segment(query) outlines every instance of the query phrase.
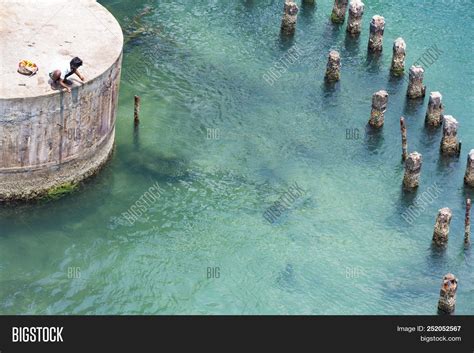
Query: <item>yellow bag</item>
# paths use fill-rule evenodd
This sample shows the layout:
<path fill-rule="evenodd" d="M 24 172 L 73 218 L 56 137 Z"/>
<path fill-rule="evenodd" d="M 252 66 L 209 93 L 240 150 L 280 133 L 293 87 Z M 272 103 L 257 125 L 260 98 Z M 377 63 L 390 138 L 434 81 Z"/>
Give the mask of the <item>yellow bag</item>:
<path fill-rule="evenodd" d="M 26 60 L 21 60 L 23 61 L 20 61 L 17 72 L 24 75 L 32 76 L 37 73 L 38 69 L 37 65 L 34 63 L 30 61 Z"/>

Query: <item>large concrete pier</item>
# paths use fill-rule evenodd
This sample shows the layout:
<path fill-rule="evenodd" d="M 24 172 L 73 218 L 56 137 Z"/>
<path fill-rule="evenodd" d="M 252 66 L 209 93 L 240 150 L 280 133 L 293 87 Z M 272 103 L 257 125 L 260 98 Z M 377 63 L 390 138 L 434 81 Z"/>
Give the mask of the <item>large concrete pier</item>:
<path fill-rule="evenodd" d="M 122 31 L 119 24 L 108 11 L 94 0 L 79 0 L 72 2 L 64 0 L 52 0 L 45 2 L 36 2 L 34 6 L 25 6 L 20 0 L 8 0 L 8 6 L 0 7 L 0 16 L 3 22 L 0 28 L 0 51 L 2 56 L 0 94 L 0 201 L 37 198 L 62 185 L 76 183 L 93 174 L 106 162 L 113 150 L 117 103 L 121 68 L 123 41 Z M 70 93 L 52 86 L 48 73 L 55 69 L 68 70 L 70 60 L 76 56 L 81 58 L 84 64 L 79 70 L 85 79 L 83 83 L 74 75 L 68 78 L 73 82 Z M 39 70 L 32 78 L 17 73 L 18 64 L 23 59 L 30 60 L 38 64 Z"/>

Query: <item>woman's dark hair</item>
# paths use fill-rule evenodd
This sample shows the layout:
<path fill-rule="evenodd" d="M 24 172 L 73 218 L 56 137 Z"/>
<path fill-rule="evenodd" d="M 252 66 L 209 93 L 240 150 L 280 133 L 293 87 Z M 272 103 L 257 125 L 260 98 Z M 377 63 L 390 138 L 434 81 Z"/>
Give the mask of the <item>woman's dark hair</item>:
<path fill-rule="evenodd" d="M 80 65 L 81 67 L 83 63 L 82 61 L 79 57 L 75 57 L 70 61 L 70 65 L 72 69 L 76 69 L 80 67 Z"/>

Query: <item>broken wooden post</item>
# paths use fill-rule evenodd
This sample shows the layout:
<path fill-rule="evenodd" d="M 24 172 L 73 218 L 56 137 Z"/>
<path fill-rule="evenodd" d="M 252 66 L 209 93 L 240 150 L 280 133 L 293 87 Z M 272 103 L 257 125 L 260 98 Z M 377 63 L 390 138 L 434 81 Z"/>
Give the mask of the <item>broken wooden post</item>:
<path fill-rule="evenodd" d="M 418 187 L 422 164 L 422 155 L 417 152 L 411 152 L 408 156 L 405 162 L 405 171 L 404 175 L 403 184 L 405 188 L 414 188 Z"/>
<path fill-rule="evenodd" d="M 473 149 L 469 152 L 467 160 L 466 172 L 465 173 L 464 180 L 465 184 L 471 187 L 474 187 L 474 149 Z"/>
<path fill-rule="evenodd" d="M 295 2 L 289 1 L 285 1 L 284 10 L 284 12 L 281 25 L 281 30 L 284 34 L 289 35 L 294 34 L 296 26 L 297 18 L 297 16 L 299 9 Z"/>
<path fill-rule="evenodd" d="M 331 16 L 331 19 L 333 23 L 343 23 L 345 19 L 345 14 L 347 9 L 348 1 L 349 0 L 335 0 Z"/>
<path fill-rule="evenodd" d="M 443 115 L 443 135 L 440 148 L 442 154 L 449 155 L 458 155 L 460 151 L 460 144 L 457 137 L 458 122 L 453 116 L 449 115 Z"/>
<path fill-rule="evenodd" d="M 471 203 L 471 199 L 467 197 L 466 204 L 465 223 L 465 233 L 464 242 L 465 246 L 469 246 L 470 244 L 470 217 Z"/>
<path fill-rule="evenodd" d="M 346 28 L 347 32 L 354 36 L 360 35 L 361 30 L 362 18 L 364 11 L 364 7 L 365 7 L 364 3 L 360 0 L 351 0 L 349 6 L 349 16 L 348 23 Z"/>
<path fill-rule="evenodd" d="M 442 121 L 442 116 L 444 108 L 442 101 L 442 96 L 440 92 L 431 92 L 430 94 L 427 112 L 426 113 L 425 120 L 426 124 L 430 126 L 437 127 L 441 125 Z"/>
<path fill-rule="evenodd" d="M 407 96 L 412 99 L 420 98 L 425 96 L 426 88 L 423 84 L 424 69 L 420 66 L 412 65 L 409 71 L 409 81 L 407 93 Z"/>
<path fill-rule="evenodd" d="M 404 117 L 401 117 L 400 119 L 400 123 L 402 139 L 402 160 L 404 161 L 406 160 L 408 156 L 407 149 L 407 133 L 405 121 Z"/>
<path fill-rule="evenodd" d="M 454 312 L 456 303 L 456 293 L 458 280 L 453 274 L 449 273 L 443 277 L 443 282 L 441 287 L 439 300 L 438 307 L 439 313 L 446 314 L 450 314 Z"/>
<path fill-rule="evenodd" d="M 373 94 L 372 101 L 372 105 L 371 116 L 369 122 L 370 126 L 378 128 L 384 124 L 384 114 L 386 110 L 388 102 L 388 94 L 385 90 L 381 90 Z"/>
<path fill-rule="evenodd" d="M 406 45 L 405 41 L 400 37 L 395 40 L 393 46 L 393 54 L 391 66 L 391 71 L 392 75 L 397 76 L 402 76 L 404 72 L 405 67 Z"/>
<path fill-rule="evenodd" d="M 449 232 L 449 228 L 452 217 L 452 211 L 448 208 L 443 208 L 438 211 L 433 236 L 433 242 L 438 246 L 445 246 L 448 242 Z"/>
<path fill-rule="evenodd" d="M 385 23 L 384 17 L 378 15 L 374 15 L 370 23 L 370 31 L 368 47 L 369 51 L 374 52 L 378 52 L 382 51 L 383 47 L 383 38 Z"/>
<path fill-rule="evenodd" d="M 339 52 L 334 50 L 331 50 L 328 57 L 327 67 L 325 77 L 326 81 L 332 82 L 339 81 L 340 77 L 340 75 L 341 61 Z"/>
<path fill-rule="evenodd" d="M 136 95 L 134 97 L 134 122 L 135 126 L 139 124 L 139 120 L 140 106 L 140 97 Z"/>

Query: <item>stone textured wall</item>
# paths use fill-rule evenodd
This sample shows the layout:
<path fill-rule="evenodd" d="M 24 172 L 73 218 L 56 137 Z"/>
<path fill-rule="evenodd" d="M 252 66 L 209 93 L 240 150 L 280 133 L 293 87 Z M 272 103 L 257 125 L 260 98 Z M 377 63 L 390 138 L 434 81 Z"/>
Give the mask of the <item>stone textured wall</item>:
<path fill-rule="evenodd" d="M 45 96 L 11 99 L 0 99 L 0 201 L 12 199 L 25 199 L 34 198 L 57 186 L 71 182 L 77 182 L 96 172 L 109 156 L 113 148 L 122 56 L 121 54 L 112 66 L 101 75 L 73 89 L 71 94 L 57 91 Z"/>

